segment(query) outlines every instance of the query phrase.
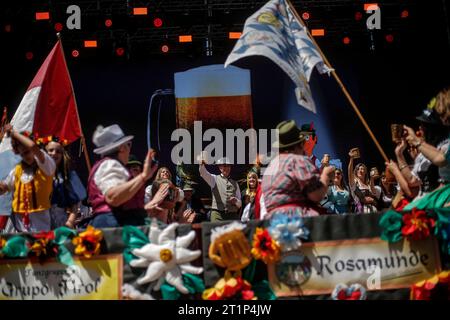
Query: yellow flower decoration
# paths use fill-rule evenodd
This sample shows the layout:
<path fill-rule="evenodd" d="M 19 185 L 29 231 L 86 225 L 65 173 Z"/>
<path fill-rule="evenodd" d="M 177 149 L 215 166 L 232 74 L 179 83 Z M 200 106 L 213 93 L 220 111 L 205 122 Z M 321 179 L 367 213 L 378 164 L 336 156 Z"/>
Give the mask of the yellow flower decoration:
<path fill-rule="evenodd" d="M 439 284 L 447 286 L 447 288 L 450 288 L 450 271 L 442 271 L 441 273 L 434 276 L 428 279 L 418 282 L 411 287 L 410 296 L 410 300 L 428 300 L 432 299 L 432 292 L 435 291 L 436 286 Z M 450 291 L 447 292 L 450 294 Z"/>
<path fill-rule="evenodd" d="M 75 254 L 82 255 L 87 258 L 91 258 L 93 255 L 97 255 L 100 251 L 101 243 L 100 243 L 103 238 L 102 231 L 93 227 L 89 225 L 84 232 L 78 233 L 80 234 L 71 241 L 75 247 Z"/>
<path fill-rule="evenodd" d="M 166 263 L 172 260 L 172 251 L 168 249 L 162 249 L 160 252 L 160 257 L 161 261 L 165 262 Z"/>
<path fill-rule="evenodd" d="M 44 256 L 48 255 L 47 254 L 47 251 L 48 239 L 40 238 L 42 239 L 37 239 L 33 244 L 30 249 L 37 257 Z"/>
<path fill-rule="evenodd" d="M 202 300 L 225 300 L 229 299 L 250 300 L 258 300 L 253 291 L 251 284 L 247 281 L 239 276 L 237 277 L 228 277 L 222 278 L 216 283 L 214 287 L 205 290 L 202 295 Z"/>
<path fill-rule="evenodd" d="M 279 260 L 280 256 L 280 247 L 276 241 L 271 237 L 267 229 L 260 228 L 256 228 L 256 230 L 253 239 L 253 247 L 251 252 L 256 260 L 262 259 L 264 263 L 268 264 L 269 263 L 273 263 Z"/>
<path fill-rule="evenodd" d="M 3 249 L 3 248 L 6 244 L 6 239 L 5 239 L 1 237 L 0 238 L 0 257 L 1 259 L 4 255 L 1 250 Z"/>

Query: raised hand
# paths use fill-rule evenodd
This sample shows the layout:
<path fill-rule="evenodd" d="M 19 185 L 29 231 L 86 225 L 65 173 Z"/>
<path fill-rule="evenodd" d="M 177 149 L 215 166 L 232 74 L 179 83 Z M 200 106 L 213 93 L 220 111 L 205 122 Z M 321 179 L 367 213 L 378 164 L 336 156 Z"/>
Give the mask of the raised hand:
<path fill-rule="evenodd" d="M 145 159 L 143 168 L 142 175 L 146 181 L 147 180 L 150 179 L 156 172 L 158 168 L 158 164 L 153 162 L 154 157 L 156 154 L 155 150 L 151 149 L 150 149 L 147 154 L 146 158 Z"/>
<path fill-rule="evenodd" d="M 414 146 L 420 143 L 421 141 L 421 139 L 420 138 L 416 136 L 416 134 L 413 129 L 405 125 L 404 126 L 404 130 L 406 130 L 407 134 L 405 138 L 409 145 Z"/>
<path fill-rule="evenodd" d="M 169 193 L 169 184 L 162 184 L 159 189 L 148 204 L 145 205 L 145 209 L 148 210 L 158 210 L 162 211 L 163 209 L 158 206 L 164 201 L 164 200 Z"/>
<path fill-rule="evenodd" d="M 399 155 L 403 154 L 403 153 L 406 149 L 407 148 L 407 144 L 405 139 L 401 139 L 401 142 L 398 144 L 397 145 L 395 149 L 395 154 Z"/>

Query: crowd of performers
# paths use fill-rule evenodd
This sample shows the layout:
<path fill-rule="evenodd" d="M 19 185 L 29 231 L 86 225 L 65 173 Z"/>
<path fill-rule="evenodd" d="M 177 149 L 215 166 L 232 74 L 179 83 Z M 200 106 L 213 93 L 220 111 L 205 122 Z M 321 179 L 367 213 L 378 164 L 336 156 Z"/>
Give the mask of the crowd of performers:
<path fill-rule="evenodd" d="M 325 155 L 320 162 L 307 152 L 308 142 L 314 138 L 314 129 L 307 126 L 298 127 L 294 120 L 283 121 L 278 125 L 279 139 L 274 144 L 279 150 L 261 176 L 261 167 L 256 166 L 248 172 L 244 190 L 232 176 L 232 163 L 225 157 L 215 162 L 221 174 L 211 174 L 206 167 L 204 158 L 199 158 L 199 174 L 211 190 L 211 201 L 207 204 L 197 196 L 194 185 L 187 183 L 177 186 L 169 169 L 160 165 L 155 159 L 155 152 L 151 149 L 142 163 L 131 154 L 133 136 L 126 136 L 118 125 L 106 127 L 99 126 L 93 134 L 94 152 L 102 158 L 91 168 L 86 187 L 81 181 L 76 172 L 71 169 L 71 162 L 64 141 L 55 137 L 36 139 L 31 134 L 16 131 L 13 126 L 7 124 L 3 131 L 11 138 L 12 150 L 21 157 L 21 161 L 0 184 L 0 194 L 12 193 L 12 216 L 3 216 L 0 227 L 5 232 L 36 232 L 49 230 L 62 226 L 73 228 L 84 228 L 90 225 L 99 228 L 149 224 L 153 217 L 166 224 L 174 222 L 185 223 L 199 223 L 205 221 L 268 219 L 276 213 L 305 216 L 315 216 L 325 214 L 371 213 L 390 208 L 397 210 L 426 209 L 450 206 L 450 156 L 449 145 L 450 111 L 450 87 L 440 92 L 417 119 L 417 128 L 401 126 L 395 150 L 396 159 L 386 163 L 386 170 L 370 169 L 360 161 L 359 149 L 353 148 L 349 153 L 347 172 L 342 168 L 331 164 L 329 155 Z"/>

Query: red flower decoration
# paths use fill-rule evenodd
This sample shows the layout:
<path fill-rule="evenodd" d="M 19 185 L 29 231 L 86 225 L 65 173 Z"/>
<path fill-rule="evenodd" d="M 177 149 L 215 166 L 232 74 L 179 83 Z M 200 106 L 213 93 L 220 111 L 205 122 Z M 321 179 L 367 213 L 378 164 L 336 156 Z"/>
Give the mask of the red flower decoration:
<path fill-rule="evenodd" d="M 35 240 L 36 239 L 30 248 L 30 251 L 41 260 L 41 262 L 47 258 L 51 257 L 55 257 L 58 253 L 58 246 L 54 243 L 55 235 L 53 231 L 47 232 L 41 232 L 34 235 Z"/>
<path fill-rule="evenodd" d="M 260 259 L 263 260 L 266 264 L 275 262 L 279 260 L 280 252 L 280 248 L 278 244 L 270 235 L 267 229 L 257 228 L 256 229 L 253 239 L 253 247 L 251 251 L 256 260 Z"/>
<path fill-rule="evenodd" d="M 204 300 L 256 300 L 257 298 L 254 293 L 251 289 L 251 284 L 247 281 L 238 276 L 239 277 L 231 277 L 227 279 L 223 278 L 218 281 L 215 286 L 204 291 L 203 296 L 202 294 Z"/>
<path fill-rule="evenodd" d="M 43 231 L 41 232 L 33 235 L 37 239 L 44 239 L 50 241 L 55 239 L 55 235 L 54 231 L 51 231 L 47 232 Z"/>
<path fill-rule="evenodd" d="M 403 215 L 403 221 L 404 225 L 402 228 L 402 232 L 403 236 L 407 237 L 412 240 L 420 240 L 429 237 L 433 227 L 435 226 L 435 220 L 427 217 L 427 215 L 425 211 L 414 208 L 411 213 L 407 213 Z"/>
<path fill-rule="evenodd" d="M 354 291 L 349 295 L 347 295 L 346 290 L 342 290 L 338 293 L 337 298 L 338 296 L 338 300 L 360 300 L 361 296 L 361 292 L 359 291 Z"/>
<path fill-rule="evenodd" d="M 404 198 L 405 199 L 400 200 L 396 207 L 394 207 L 394 210 L 398 212 L 403 210 L 410 202 L 410 201 Z"/>
<path fill-rule="evenodd" d="M 421 281 L 415 284 L 411 287 L 410 300 L 431 300 L 433 295 L 439 295 L 441 299 L 443 294 L 447 293 L 447 300 L 450 296 L 450 271 L 444 271 L 439 274 L 429 279 Z"/>

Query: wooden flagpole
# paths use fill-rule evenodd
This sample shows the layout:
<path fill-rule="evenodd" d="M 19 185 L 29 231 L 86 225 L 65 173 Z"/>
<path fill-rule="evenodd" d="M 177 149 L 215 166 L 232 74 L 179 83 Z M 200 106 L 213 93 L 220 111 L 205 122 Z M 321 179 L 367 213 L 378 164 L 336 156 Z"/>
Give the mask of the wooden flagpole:
<path fill-rule="evenodd" d="M 79 116 L 77 103 L 74 90 L 73 87 L 72 81 L 69 72 L 69 80 L 73 94 L 75 103 L 75 107 L 78 121 L 80 129 L 81 135 L 80 139 L 82 147 L 82 151 L 85 155 L 85 159 L 88 171 L 91 171 L 91 164 L 85 139 L 81 125 L 80 117 Z M 68 69 L 66 61 L 62 44 L 61 37 L 60 33 L 57 33 L 57 37 L 60 42 L 61 49 L 63 54 L 62 54 L 67 71 L 68 71 Z"/>
<path fill-rule="evenodd" d="M 0 143 L 1 143 L 5 134 L 4 128 L 7 123 L 8 123 L 7 114 L 7 107 L 4 107 L 2 117 L 0 123 Z"/>
<path fill-rule="evenodd" d="M 343 92 L 347 99 L 359 118 L 372 139 L 385 161 L 388 162 L 389 160 L 386 154 L 368 125 L 356 104 L 350 95 L 348 91 L 336 72 L 332 67 L 326 56 L 324 54 L 311 34 L 303 21 L 290 1 L 291 0 L 286 0 L 292 11 L 300 23 L 304 26 L 307 33 L 309 37 L 314 44 L 318 50 L 322 58 L 328 67 L 334 70 L 330 72 L 334 75 L 333 76 Z"/>

